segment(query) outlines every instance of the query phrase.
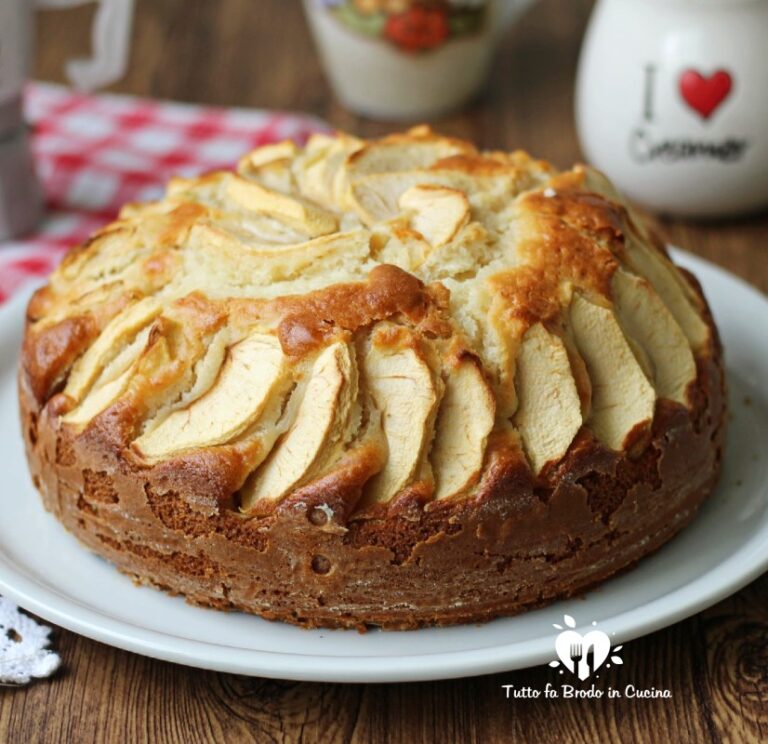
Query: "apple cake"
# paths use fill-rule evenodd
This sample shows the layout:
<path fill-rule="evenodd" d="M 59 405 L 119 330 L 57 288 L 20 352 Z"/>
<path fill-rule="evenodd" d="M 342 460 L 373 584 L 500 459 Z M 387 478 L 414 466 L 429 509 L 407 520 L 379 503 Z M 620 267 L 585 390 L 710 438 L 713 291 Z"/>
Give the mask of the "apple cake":
<path fill-rule="evenodd" d="M 317 134 L 302 148 L 288 142 L 262 147 L 242 158 L 236 171 L 173 179 L 160 201 L 126 206 L 116 221 L 73 250 L 29 303 L 19 379 L 21 416 L 32 478 L 47 507 L 80 541 L 133 578 L 205 606 L 239 610 L 307 626 L 409 628 L 488 620 L 583 591 L 653 552 L 687 524 L 714 486 L 720 469 L 725 407 L 721 345 L 705 300 L 694 277 L 673 265 L 663 246 L 600 174 L 582 165 L 563 172 L 522 152 L 481 151 L 471 144 L 419 127 L 376 140 Z"/>

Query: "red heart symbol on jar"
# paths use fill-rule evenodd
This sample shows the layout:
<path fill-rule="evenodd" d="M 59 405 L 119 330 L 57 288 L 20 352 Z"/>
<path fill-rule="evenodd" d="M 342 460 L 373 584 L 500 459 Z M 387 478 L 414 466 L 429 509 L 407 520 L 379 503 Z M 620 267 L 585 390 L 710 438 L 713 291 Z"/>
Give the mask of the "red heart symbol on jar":
<path fill-rule="evenodd" d="M 704 119 L 708 119 L 727 97 L 732 89 L 732 77 L 726 70 L 718 70 L 708 77 L 704 77 L 697 70 L 688 69 L 681 75 L 679 83 L 681 95 L 686 103 Z"/>

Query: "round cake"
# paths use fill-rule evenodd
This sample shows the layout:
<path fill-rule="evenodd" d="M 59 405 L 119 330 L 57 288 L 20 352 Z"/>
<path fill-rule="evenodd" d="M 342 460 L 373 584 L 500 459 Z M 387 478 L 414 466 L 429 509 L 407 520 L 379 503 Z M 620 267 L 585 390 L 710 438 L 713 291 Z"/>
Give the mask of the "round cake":
<path fill-rule="evenodd" d="M 48 509 L 83 543 L 137 581 L 183 595 L 194 604 L 243 611 L 307 626 L 408 628 L 488 620 L 581 592 L 652 553 L 688 523 L 716 483 L 720 467 L 725 413 L 722 355 L 715 327 L 697 281 L 671 262 L 662 244 L 633 214 L 602 175 L 582 165 L 564 173 L 521 152 L 480 151 L 471 144 L 420 127 L 376 140 L 316 135 L 302 149 L 288 142 L 263 147 L 243 157 L 237 170 L 171 181 L 161 201 L 124 207 L 119 219 L 70 254 L 29 304 L 19 380 L 21 415 L 32 477 Z"/>

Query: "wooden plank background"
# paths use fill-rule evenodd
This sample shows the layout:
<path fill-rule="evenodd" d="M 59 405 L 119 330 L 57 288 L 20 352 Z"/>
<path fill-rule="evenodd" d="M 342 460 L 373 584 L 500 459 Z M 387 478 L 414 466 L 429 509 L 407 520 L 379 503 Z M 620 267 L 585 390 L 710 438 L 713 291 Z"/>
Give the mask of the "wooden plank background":
<path fill-rule="evenodd" d="M 21 689 L 0 689 L 0 742 L 404 742 L 591 742 L 595 741 L 768 742 L 768 574 L 735 596 L 688 620 L 626 646 L 625 665 L 602 674 L 602 685 L 671 688 L 672 700 L 506 700 L 501 685 L 544 687 L 547 681 L 558 682 L 556 672 L 545 667 L 464 680 L 400 685 L 353 685 L 292 683 L 199 671 L 122 652 L 58 629 L 54 641 L 64 660 L 64 669 L 53 679 Z M 393 128 L 354 116 L 332 101 L 296 0 L 139 0 L 130 74 L 113 89 L 122 92 L 212 104 L 307 110 L 359 135 L 375 135 Z M 580 41 L 591 6 L 590 0 L 540 0 L 503 42 L 486 89 L 470 107 L 437 123 L 438 129 L 496 148 L 523 147 L 564 167 L 580 157 L 572 117 L 573 80 Z M 719 264 L 768 291 L 768 214 L 706 225 L 658 218 L 657 225 L 666 239 Z M 91 7 L 40 14 L 35 73 L 42 79 L 61 80 L 64 61 L 87 50 Z"/>

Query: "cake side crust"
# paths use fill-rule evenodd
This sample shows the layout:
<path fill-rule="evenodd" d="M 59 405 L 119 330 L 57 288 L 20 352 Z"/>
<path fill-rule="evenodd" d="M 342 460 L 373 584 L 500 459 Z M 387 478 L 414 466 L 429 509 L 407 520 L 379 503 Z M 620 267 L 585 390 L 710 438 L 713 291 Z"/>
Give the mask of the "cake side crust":
<path fill-rule="evenodd" d="M 713 354 L 701 361 L 693 399 L 699 402 L 692 412 L 665 400 L 658 403 L 650 442 L 636 458 L 610 451 L 583 430 L 560 463 L 543 478 L 535 479 L 519 456 L 495 441 L 476 497 L 423 509 L 417 494 L 407 494 L 370 519 L 347 521 L 330 506 L 345 503 L 345 489 L 360 488 L 355 474 L 312 485 L 315 490 L 287 500 L 269 516 L 245 518 L 217 496 L 215 482 L 208 493 L 201 492 L 205 463 L 169 477 L 166 469 L 139 468 L 105 446 L 98 448 L 86 437 L 74 437 L 59 422 L 54 399 L 42 411 L 20 375 L 20 401 L 31 474 L 46 506 L 85 546 L 105 557 L 139 583 L 154 585 L 199 605 L 243 611 L 308 627 L 364 627 L 369 624 L 391 629 L 485 621 L 576 594 L 629 567 L 662 545 L 687 524 L 718 481 L 726 415 L 721 351 L 715 335 Z"/>

